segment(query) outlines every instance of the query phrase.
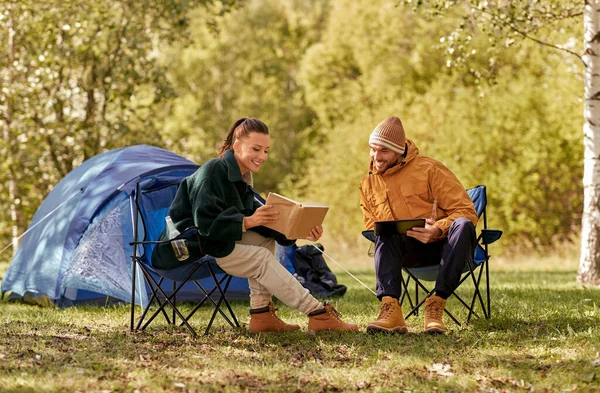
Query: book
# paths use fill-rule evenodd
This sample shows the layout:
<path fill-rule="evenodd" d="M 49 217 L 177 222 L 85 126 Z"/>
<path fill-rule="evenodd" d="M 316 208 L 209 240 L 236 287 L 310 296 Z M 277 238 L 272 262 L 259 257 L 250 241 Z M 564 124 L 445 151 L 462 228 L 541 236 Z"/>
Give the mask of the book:
<path fill-rule="evenodd" d="M 304 203 L 298 202 L 275 193 L 269 193 L 266 200 L 266 205 L 272 205 L 279 213 L 279 218 L 277 222 L 263 225 L 283 234 L 289 239 L 302 239 L 308 237 L 312 229 L 322 224 L 328 209 L 327 205 L 315 203 Z"/>
<path fill-rule="evenodd" d="M 393 220 L 389 221 L 379 221 L 375 222 L 374 235 L 377 236 L 384 236 L 396 234 L 396 233 L 405 235 L 407 231 L 415 227 L 425 227 L 425 218 L 418 218 L 416 219 Z"/>

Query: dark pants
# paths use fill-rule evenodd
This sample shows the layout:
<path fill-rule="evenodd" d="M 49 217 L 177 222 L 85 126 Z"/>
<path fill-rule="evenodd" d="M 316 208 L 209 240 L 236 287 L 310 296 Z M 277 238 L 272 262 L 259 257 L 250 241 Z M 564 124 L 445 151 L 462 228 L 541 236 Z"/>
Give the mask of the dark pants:
<path fill-rule="evenodd" d="M 465 265 L 473 255 L 476 240 L 475 227 L 467 218 L 459 218 L 453 222 L 449 229 L 447 238 L 439 241 L 425 244 L 405 235 L 378 236 L 376 241 L 375 248 L 376 289 L 377 297 L 381 300 L 383 296 L 400 297 L 402 288 L 401 278 L 402 267 L 408 268 L 435 265 L 440 265 L 435 287 L 436 295 L 446 299 L 457 287 Z"/>

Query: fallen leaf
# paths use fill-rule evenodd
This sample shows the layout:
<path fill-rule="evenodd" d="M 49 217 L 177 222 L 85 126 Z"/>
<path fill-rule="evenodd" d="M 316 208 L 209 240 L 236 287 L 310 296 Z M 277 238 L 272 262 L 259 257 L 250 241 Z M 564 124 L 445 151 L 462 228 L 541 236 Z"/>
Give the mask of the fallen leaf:
<path fill-rule="evenodd" d="M 449 364 L 435 363 L 431 366 L 427 366 L 427 370 L 431 373 L 436 373 L 439 375 L 443 376 L 450 377 L 454 375 Z"/>

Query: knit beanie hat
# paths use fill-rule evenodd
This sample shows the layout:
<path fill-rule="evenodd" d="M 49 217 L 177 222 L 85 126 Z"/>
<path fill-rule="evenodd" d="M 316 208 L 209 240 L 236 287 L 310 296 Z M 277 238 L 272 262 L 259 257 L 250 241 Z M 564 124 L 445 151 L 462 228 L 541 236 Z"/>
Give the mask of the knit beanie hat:
<path fill-rule="evenodd" d="M 397 153 L 404 154 L 406 141 L 405 134 L 402 124 L 399 118 L 394 116 L 390 116 L 375 127 L 369 138 L 369 144 L 378 144 L 384 146 Z"/>

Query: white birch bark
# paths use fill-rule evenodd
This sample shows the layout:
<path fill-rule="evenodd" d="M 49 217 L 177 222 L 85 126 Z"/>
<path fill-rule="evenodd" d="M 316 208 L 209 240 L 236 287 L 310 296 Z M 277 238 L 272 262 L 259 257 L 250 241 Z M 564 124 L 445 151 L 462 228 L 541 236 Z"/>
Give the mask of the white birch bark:
<path fill-rule="evenodd" d="M 584 22 L 584 60 L 585 64 L 584 89 L 584 175 L 583 179 L 584 197 L 584 203 L 582 219 L 580 264 L 578 274 L 578 282 L 588 284 L 600 284 L 600 56 L 600 7 L 599 0 L 587 0 L 585 5 Z"/>
<path fill-rule="evenodd" d="M 18 247 L 18 234 L 19 230 L 18 223 L 19 214 L 17 204 L 17 190 L 14 170 L 13 141 L 11 128 L 12 122 L 13 101 L 11 93 L 9 93 L 6 100 L 6 104 L 4 110 L 4 119 L 3 136 L 7 146 L 9 170 L 8 177 L 8 189 L 10 202 L 9 207 L 12 231 L 12 242 L 13 256 L 15 255 Z M 15 52 L 14 37 L 15 35 L 14 22 L 12 18 L 12 14 L 9 13 L 10 21 L 8 35 L 8 54 L 9 60 L 8 71 L 9 75 L 8 80 L 10 88 L 14 88 L 13 83 L 13 70 L 15 58 Z"/>

